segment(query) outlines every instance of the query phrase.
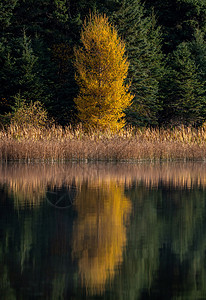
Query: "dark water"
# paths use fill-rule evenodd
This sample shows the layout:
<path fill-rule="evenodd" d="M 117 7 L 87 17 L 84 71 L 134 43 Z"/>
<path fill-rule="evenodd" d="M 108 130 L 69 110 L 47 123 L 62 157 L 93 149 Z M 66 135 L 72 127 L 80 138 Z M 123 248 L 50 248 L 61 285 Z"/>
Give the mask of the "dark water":
<path fill-rule="evenodd" d="M 193 299 L 206 299 L 206 163 L 165 163 L 163 164 L 104 164 L 24 165 L 18 164 L 0 165 L 0 299 L 103 299 Z"/>

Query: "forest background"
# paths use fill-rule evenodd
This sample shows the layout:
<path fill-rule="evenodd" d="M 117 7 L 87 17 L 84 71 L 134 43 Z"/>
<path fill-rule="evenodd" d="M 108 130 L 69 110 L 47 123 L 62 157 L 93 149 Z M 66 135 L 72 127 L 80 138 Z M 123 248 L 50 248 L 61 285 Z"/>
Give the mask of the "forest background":
<path fill-rule="evenodd" d="M 57 124 L 63 125 L 74 124 L 78 122 L 74 100 L 78 93 L 78 87 L 75 81 L 74 56 L 74 46 L 80 46 L 80 34 L 85 17 L 93 11 L 106 14 L 126 44 L 126 52 L 129 62 L 128 82 L 132 82 L 131 87 L 131 93 L 135 95 L 132 105 L 125 110 L 127 123 L 134 126 L 193 125 L 202 125 L 206 119 L 206 4 L 205 0 L 94 0 L 0 0 L 0 24 L 1 30 L 0 47 L 0 123 L 4 126 L 8 121 L 8 114 L 16 111 L 23 101 L 30 102 L 40 101 Z"/>

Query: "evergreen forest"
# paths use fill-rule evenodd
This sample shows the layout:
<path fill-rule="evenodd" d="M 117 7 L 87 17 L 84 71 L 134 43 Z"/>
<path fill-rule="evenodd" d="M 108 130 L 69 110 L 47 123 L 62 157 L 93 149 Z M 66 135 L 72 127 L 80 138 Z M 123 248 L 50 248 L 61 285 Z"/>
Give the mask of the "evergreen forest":
<path fill-rule="evenodd" d="M 0 41 L 0 125 L 6 125 L 9 121 L 9 117 L 24 102 L 28 103 L 39 101 L 47 111 L 50 118 L 60 125 L 76 124 L 79 120 L 74 99 L 78 96 L 79 88 L 75 79 L 75 47 L 81 46 L 80 34 L 85 19 L 90 13 L 95 12 L 106 15 L 125 43 L 127 56 L 129 63 L 127 82 L 133 96 L 132 105 L 125 109 L 126 122 L 130 125 L 139 127 L 146 126 L 174 126 L 178 125 L 195 126 L 202 125 L 206 120 L 206 0 L 200 0 L 59 0 L 0 0 L 0 26 L 1 30 Z"/>

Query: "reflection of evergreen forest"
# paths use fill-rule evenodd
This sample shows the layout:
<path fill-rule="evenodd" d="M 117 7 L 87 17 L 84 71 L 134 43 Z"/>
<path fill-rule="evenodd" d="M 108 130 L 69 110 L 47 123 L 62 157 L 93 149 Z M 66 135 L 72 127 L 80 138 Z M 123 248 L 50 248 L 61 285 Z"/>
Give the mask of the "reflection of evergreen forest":
<path fill-rule="evenodd" d="M 97 293 L 100 299 L 206 299 L 205 281 L 206 277 L 206 243 L 205 166 L 201 164 L 150 165 L 135 166 L 117 165 L 87 165 L 80 166 L 54 165 L 34 166 L 22 165 L 0 166 L 0 293 L 3 299 L 72 299 L 93 298 Z M 65 192 L 73 204 L 68 209 L 56 208 L 48 201 L 48 192 L 60 196 Z M 69 194 L 71 186 L 75 187 L 75 193 Z"/>

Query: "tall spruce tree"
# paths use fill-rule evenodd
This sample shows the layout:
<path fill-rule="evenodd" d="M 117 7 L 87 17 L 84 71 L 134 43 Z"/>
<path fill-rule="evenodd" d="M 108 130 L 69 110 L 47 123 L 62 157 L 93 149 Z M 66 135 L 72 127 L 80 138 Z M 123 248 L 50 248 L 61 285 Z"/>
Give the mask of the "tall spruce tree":
<path fill-rule="evenodd" d="M 43 84 L 39 70 L 38 59 L 33 50 L 31 40 L 26 34 L 26 32 L 22 32 L 22 37 L 10 40 L 7 45 L 2 52 L 2 67 L 0 71 L 0 94 L 2 99 L 6 99 L 8 104 L 13 107 L 14 103 L 14 97 L 19 93 L 26 99 L 29 101 L 39 101 L 46 100 L 47 96 L 47 93 Z M 8 107 L 4 107 L 6 109 L 1 112 L 8 112 Z M 10 79 L 8 82 L 8 77 Z"/>
<path fill-rule="evenodd" d="M 123 0 L 120 8 L 112 14 L 112 18 L 117 27 L 118 31 L 125 41 L 126 45 L 126 52 L 130 63 L 128 75 L 128 79 L 131 83 L 131 92 L 135 95 L 132 106 L 126 110 L 127 121 L 133 125 L 143 126 L 148 125 L 156 125 L 158 120 L 158 115 L 161 108 L 161 101 L 159 95 L 159 82 L 164 73 L 163 62 L 163 56 L 161 50 L 161 33 L 160 29 L 156 24 L 155 16 L 151 13 L 147 16 L 144 7 L 139 0 Z"/>
<path fill-rule="evenodd" d="M 194 39 L 190 44 L 190 48 L 192 56 L 196 63 L 198 72 L 198 76 L 199 80 L 203 83 L 205 95 L 206 95 L 206 41 L 204 32 L 203 32 L 200 30 L 196 30 L 195 34 L 194 35 Z"/>
<path fill-rule="evenodd" d="M 170 56 L 168 60 L 168 72 L 163 84 L 164 98 L 164 108 L 161 115 L 160 122 L 167 123 L 174 125 L 182 124 L 189 125 L 199 125 L 204 119 L 206 108 L 205 104 L 206 100 L 204 90 L 204 84 L 200 80 L 198 76 L 198 69 L 195 62 L 193 58 L 188 44 L 183 42 L 177 48 Z"/>

